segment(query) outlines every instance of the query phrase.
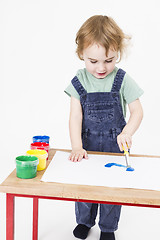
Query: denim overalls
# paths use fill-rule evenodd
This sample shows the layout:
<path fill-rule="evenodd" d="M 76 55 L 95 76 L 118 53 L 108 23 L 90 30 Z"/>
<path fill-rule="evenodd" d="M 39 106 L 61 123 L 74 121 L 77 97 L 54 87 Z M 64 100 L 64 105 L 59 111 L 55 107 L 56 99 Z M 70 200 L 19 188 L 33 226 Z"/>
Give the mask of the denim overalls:
<path fill-rule="evenodd" d="M 111 91 L 112 92 L 98 92 L 88 93 L 84 88 L 76 76 L 72 79 L 72 83 L 74 87 L 80 95 L 80 100 L 82 108 L 83 115 L 82 128 L 82 138 L 83 148 L 89 151 L 112 152 L 119 153 L 120 151 L 117 142 L 117 135 L 119 135 L 126 124 L 125 120 L 123 115 L 122 108 L 120 101 L 120 96 L 119 92 L 125 73 L 122 69 L 119 69 L 115 77 Z M 114 232 L 117 228 L 120 215 L 121 208 L 122 207 L 118 205 L 100 204 L 100 209 L 99 226 L 102 232 Z M 75 208 L 76 214 L 76 219 L 78 224 L 83 224 L 91 228 L 95 223 L 98 208 L 98 204 L 76 202 Z"/>

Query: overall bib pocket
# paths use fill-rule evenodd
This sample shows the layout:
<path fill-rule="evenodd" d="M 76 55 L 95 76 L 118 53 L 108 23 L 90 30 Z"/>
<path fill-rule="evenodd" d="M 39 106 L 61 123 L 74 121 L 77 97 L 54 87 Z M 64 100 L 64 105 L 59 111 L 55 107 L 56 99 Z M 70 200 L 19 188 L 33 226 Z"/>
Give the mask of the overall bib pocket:
<path fill-rule="evenodd" d="M 99 123 L 110 121 L 112 121 L 114 117 L 114 110 L 113 103 L 109 103 L 99 102 L 97 103 L 91 104 L 87 104 L 86 107 L 88 118 L 89 120 Z"/>

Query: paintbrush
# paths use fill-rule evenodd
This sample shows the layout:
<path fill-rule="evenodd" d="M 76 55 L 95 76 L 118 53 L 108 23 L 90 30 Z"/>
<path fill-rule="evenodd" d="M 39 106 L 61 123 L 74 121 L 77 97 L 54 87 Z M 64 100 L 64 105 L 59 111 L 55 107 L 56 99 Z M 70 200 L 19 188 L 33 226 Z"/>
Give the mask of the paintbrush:
<path fill-rule="evenodd" d="M 124 151 L 125 158 L 126 162 L 126 166 L 127 168 L 130 167 L 129 162 L 129 152 L 126 150 L 125 150 L 124 146 L 122 146 Z"/>
<path fill-rule="evenodd" d="M 123 145 L 122 145 L 124 152 L 126 163 L 126 167 L 127 169 L 125 170 L 130 171 L 134 171 L 134 170 L 129 163 L 129 152 L 126 150 L 125 149 Z"/>

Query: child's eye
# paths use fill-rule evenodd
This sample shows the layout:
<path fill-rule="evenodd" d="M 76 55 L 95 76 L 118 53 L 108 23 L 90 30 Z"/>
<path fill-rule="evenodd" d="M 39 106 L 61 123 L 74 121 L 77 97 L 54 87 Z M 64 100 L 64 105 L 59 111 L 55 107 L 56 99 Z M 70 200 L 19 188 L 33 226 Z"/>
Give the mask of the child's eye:
<path fill-rule="evenodd" d="M 113 61 L 111 60 L 107 60 L 104 62 L 110 63 Z"/>
<path fill-rule="evenodd" d="M 94 64 L 98 62 L 96 61 L 89 61 Z"/>

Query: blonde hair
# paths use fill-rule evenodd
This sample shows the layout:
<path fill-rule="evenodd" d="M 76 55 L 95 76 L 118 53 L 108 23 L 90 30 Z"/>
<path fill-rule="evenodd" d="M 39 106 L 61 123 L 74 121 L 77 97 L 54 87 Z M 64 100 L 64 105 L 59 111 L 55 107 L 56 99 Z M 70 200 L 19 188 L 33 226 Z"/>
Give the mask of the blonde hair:
<path fill-rule="evenodd" d="M 121 59 L 123 54 L 125 49 L 126 49 L 127 44 L 126 40 L 130 40 L 132 38 L 129 36 L 124 34 L 122 30 L 121 29 L 111 17 L 109 17 L 101 15 L 95 15 L 86 20 L 77 33 L 75 43 L 76 41 L 77 47 L 76 52 L 78 56 L 81 60 L 83 60 L 82 56 L 83 52 L 84 49 L 90 46 L 95 43 L 102 45 L 106 50 L 106 57 L 110 48 L 115 51 L 119 52 L 120 56 L 118 57 L 120 57 L 119 62 Z"/>

